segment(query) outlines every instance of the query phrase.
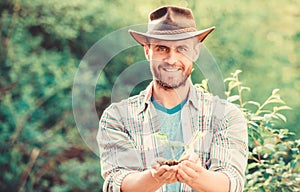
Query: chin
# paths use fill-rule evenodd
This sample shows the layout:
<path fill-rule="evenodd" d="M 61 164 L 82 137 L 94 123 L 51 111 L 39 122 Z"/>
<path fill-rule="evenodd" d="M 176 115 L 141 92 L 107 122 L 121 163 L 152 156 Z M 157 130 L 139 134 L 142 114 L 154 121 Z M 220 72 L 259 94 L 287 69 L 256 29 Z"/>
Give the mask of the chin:
<path fill-rule="evenodd" d="M 176 89 L 180 87 L 182 87 L 186 85 L 186 80 L 179 83 L 173 84 L 166 83 L 160 80 L 156 80 L 156 81 L 163 89 L 167 90 L 172 89 Z"/>

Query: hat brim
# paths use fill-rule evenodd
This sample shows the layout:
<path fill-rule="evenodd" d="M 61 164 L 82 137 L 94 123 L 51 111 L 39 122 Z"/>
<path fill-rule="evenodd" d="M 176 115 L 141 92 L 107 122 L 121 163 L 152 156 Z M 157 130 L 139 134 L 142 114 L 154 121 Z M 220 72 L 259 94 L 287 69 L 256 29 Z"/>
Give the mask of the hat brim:
<path fill-rule="evenodd" d="M 148 39 L 156 39 L 169 41 L 182 40 L 194 37 L 198 37 L 199 42 L 202 42 L 215 28 L 214 26 L 203 30 L 193 32 L 189 32 L 178 34 L 169 34 L 165 35 L 157 34 L 152 34 L 140 32 L 132 30 L 129 30 L 129 32 L 134 39 L 139 43 L 142 45 L 144 45 L 148 43 Z"/>

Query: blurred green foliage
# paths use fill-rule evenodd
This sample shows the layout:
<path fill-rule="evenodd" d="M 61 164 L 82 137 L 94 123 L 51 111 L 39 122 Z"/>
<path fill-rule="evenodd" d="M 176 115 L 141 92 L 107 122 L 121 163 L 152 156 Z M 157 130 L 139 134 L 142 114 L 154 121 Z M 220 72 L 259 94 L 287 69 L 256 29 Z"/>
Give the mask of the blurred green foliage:
<path fill-rule="evenodd" d="M 246 179 L 245 190 L 250 192 L 255 191 L 263 192 L 266 191 L 288 191 L 292 192 L 300 190 L 300 139 L 292 140 L 289 136 L 296 134 L 280 126 L 280 122 L 286 122 L 286 117 L 281 113 L 286 110 L 291 110 L 280 97 L 279 93 L 279 89 L 274 89 L 269 97 L 262 103 L 250 100 L 246 100 L 244 96 L 246 92 L 250 91 L 250 88 L 245 86 L 243 82 L 240 81 L 239 77 L 242 71 L 241 70 L 237 70 L 224 80 L 226 84 L 226 95 L 228 101 L 234 103 L 243 111 L 248 123 L 249 152 Z M 197 84 L 199 88 L 202 88 L 204 92 L 209 92 L 208 85 L 208 80 L 204 79 L 201 83 Z"/>
<path fill-rule="evenodd" d="M 170 4 L 186 6 L 192 9 L 199 29 L 214 25 L 218 28 L 210 35 L 205 43 L 216 59 L 225 78 L 238 68 L 244 71 L 242 75 L 243 82 L 251 87 L 251 91 L 246 91 L 242 96 L 248 101 L 256 101 L 257 106 L 265 102 L 274 89 L 280 89 L 281 97 L 292 110 L 285 110 L 273 117 L 284 120 L 270 125 L 269 117 L 262 114 L 257 115 L 258 119 L 251 119 L 250 133 L 252 153 L 250 159 L 247 190 L 274 191 L 271 185 L 262 190 L 268 183 L 281 188 L 275 182 L 281 181 L 296 182 L 295 175 L 300 170 L 295 168 L 299 159 L 297 148 L 299 149 L 299 125 L 300 105 L 297 98 L 300 97 L 300 38 L 299 12 L 300 2 L 296 0 L 253 1 L 190 1 L 176 0 L 172 1 L 160 0 L 156 1 L 84 0 L 49 1 L 37 0 L 0 0 L 0 149 L 1 153 L 0 160 L 1 169 L 0 191 L 101 191 L 100 167 L 98 157 L 92 153 L 82 140 L 75 124 L 72 112 L 72 84 L 80 60 L 92 45 L 107 34 L 126 26 L 147 23 L 147 13 L 161 5 Z M 104 108 L 109 105 L 111 89 L 118 75 L 131 64 L 144 58 L 141 47 L 134 47 L 122 52 L 108 64 L 104 71 L 104 76 L 99 79 L 96 92 L 96 104 L 99 117 Z M 250 103 L 245 108 L 254 111 L 255 103 Z M 248 115 L 253 113 L 245 111 Z M 278 96 L 276 90 L 274 95 Z"/>
<path fill-rule="evenodd" d="M 249 153 L 246 177 L 246 186 L 245 191 L 300 191 L 300 139 L 293 140 L 288 137 L 295 134 L 284 127 L 279 127 L 281 122 L 286 122 L 286 117 L 281 113 L 286 110 L 291 110 L 280 97 L 279 89 L 274 89 L 269 97 L 265 101 L 261 103 L 250 100 L 248 101 L 242 96 L 250 89 L 241 82 L 239 78 L 240 70 L 238 70 L 230 77 L 225 79 L 227 86 L 227 92 L 228 100 L 238 105 L 242 110 L 248 122 Z"/>

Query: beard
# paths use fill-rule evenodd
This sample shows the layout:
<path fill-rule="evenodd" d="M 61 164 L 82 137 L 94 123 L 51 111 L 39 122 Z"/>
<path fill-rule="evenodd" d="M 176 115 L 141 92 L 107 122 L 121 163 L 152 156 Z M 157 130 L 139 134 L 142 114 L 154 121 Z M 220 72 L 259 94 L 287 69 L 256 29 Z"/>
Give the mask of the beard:
<path fill-rule="evenodd" d="M 177 67 L 166 63 L 162 63 L 164 64 L 161 64 L 156 68 L 152 66 L 151 69 L 154 79 L 162 88 L 167 89 L 175 89 L 186 85 L 187 79 L 188 79 L 190 75 L 192 70 L 190 69 L 185 70 L 185 68 L 183 67 Z M 178 71 L 174 71 L 168 72 L 163 69 L 166 68 L 176 68 L 180 69 Z"/>
<path fill-rule="evenodd" d="M 166 81 L 160 78 L 156 78 L 155 80 L 159 85 L 165 89 L 174 89 L 178 88 L 182 86 L 185 86 L 186 82 L 188 78 L 188 76 L 183 76 L 185 77 L 182 77 L 181 81 Z"/>

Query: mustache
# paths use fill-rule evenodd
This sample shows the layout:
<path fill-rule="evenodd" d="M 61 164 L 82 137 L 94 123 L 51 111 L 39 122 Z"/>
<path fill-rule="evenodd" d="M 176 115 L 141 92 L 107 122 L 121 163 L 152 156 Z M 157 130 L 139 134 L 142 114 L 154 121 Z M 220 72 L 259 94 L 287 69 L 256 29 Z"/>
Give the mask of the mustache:
<path fill-rule="evenodd" d="M 163 62 L 159 64 L 158 68 L 173 68 L 171 67 L 175 68 L 179 68 L 183 70 L 184 70 L 184 66 L 176 64 L 171 64 L 167 62 Z"/>

